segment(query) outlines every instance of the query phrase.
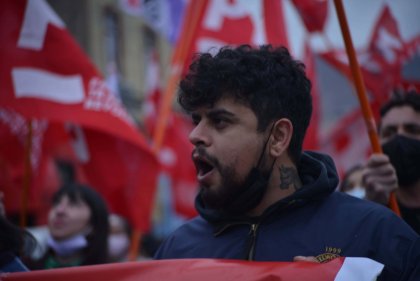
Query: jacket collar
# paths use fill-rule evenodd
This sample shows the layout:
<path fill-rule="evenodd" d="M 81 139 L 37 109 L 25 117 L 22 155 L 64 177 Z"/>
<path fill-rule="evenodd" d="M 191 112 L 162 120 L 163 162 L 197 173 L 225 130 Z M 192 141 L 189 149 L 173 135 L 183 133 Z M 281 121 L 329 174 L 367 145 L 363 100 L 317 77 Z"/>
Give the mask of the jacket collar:
<path fill-rule="evenodd" d="M 222 210 L 218 210 L 207 208 L 201 199 L 200 195 L 196 196 L 195 206 L 200 215 L 206 220 L 215 226 L 215 235 L 218 235 L 230 228 L 237 225 L 246 224 L 250 225 L 264 221 L 269 221 L 277 217 L 275 214 L 281 213 L 307 204 L 308 202 L 320 200 L 334 192 L 338 183 L 338 175 L 332 158 L 326 155 L 314 152 L 304 152 L 298 166 L 298 172 L 303 184 L 302 188 L 289 196 L 280 200 L 265 210 L 261 216 L 255 217 L 250 217 L 246 215 L 233 215 Z"/>

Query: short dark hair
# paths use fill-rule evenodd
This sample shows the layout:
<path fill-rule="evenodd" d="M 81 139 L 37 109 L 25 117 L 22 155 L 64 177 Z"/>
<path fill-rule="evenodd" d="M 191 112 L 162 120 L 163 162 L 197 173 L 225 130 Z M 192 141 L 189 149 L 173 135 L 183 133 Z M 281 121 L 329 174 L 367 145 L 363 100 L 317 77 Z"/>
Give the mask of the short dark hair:
<path fill-rule="evenodd" d="M 87 186 L 77 183 L 69 183 L 61 187 L 53 196 L 53 205 L 57 204 L 63 196 L 68 196 L 70 201 L 75 202 L 81 200 L 89 206 L 91 213 L 90 223 L 92 227 L 92 231 L 87 236 L 88 245 L 84 252 L 84 256 L 82 261 L 82 265 L 88 265 L 99 264 L 107 262 L 108 254 L 108 248 L 109 222 L 108 218 L 109 214 L 106 204 L 101 195 L 93 189 Z"/>
<path fill-rule="evenodd" d="M 414 111 L 419 112 L 420 112 L 420 94 L 413 90 L 405 92 L 395 91 L 394 91 L 393 95 L 390 100 L 381 107 L 380 112 L 380 116 L 382 117 L 387 114 L 387 112 L 396 107 L 407 106 L 411 107 Z"/>
<path fill-rule="evenodd" d="M 305 68 L 303 63 L 293 59 L 286 47 L 274 47 L 270 45 L 265 45 L 255 48 L 248 45 L 243 45 L 236 47 L 222 47 L 215 56 L 207 53 L 198 54 L 192 63 L 186 76 L 180 83 L 180 89 L 178 97 L 178 101 L 184 110 L 190 112 L 201 106 L 212 106 L 223 97 L 231 97 L 249 106 L 256 116 L 258 121 L 258 132 L 266 130 L 270 123 L 281 118 L 286 118 L 290 120 L 293 126 L 293 134 L 288 150 L 289 155 L 295 163 L 299 162 L 304 136 L 312 115 L 312 99 L 310 94 L 311 84 L 305 73 Z"/>

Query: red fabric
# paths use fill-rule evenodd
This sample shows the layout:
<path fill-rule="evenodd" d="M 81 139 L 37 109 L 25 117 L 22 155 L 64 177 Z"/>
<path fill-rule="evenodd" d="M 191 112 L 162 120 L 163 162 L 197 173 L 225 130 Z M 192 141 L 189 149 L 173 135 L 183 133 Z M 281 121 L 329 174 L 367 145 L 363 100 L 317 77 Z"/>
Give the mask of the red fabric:
<path fill-rule="evenodd" d="M 375 280 L 384 267 L 380 264 L 365 258 L 338 258 L 326 263 L 300 262 L 255 262 L 231 260 L 209 259 L 187 259 L 133 262 L 91 266 L 74 267 L 59 269 L 34 271 L 23 273 L 0 274 L 0 281 L 48 281 L 52 280 L 69 281 L 89 280 L 130 281 L 140 280 L 157 281 L 163 280 L 170 281 L 190 281 L 197 280 L 206 281 L 221 280 L 264 281 L 271 280 L 294 281 L 302 280 L 321 281 L 342 281 L 346 280 L 369 281 Z"/>
<path fill-rule="evenodd" d="M 202 12 L 199 16 L 198 27 L 195 31 L 191 44 L 187 49 L 188 58 L 184 63 L 184 72 L 187 70 L 194 55 L 198 52 L 207 52 L 217 47 L 228 45 L 237 45 L 241 44 L 260 45 L 269 43 L 275 46 L 283 45 L 287 47 L 288 43 L 283 14 L 283 7 L 281 1 L 262 0 L 256 1 L 224 1 L 220 2 L 208 0 Z M 184 28 L 189 28 L 188 24 Z"/>
<path fill-rule="evenodd" d="M 147 150 L 141 150 L 137 146 L 118 138 L 93 130 L 85 129 L 84 131 L 89 153 L 89 161 L 80 163 L 80 165 L 88 182 L 103 195 L 112 211 L 120 214 L 129 219 L 134 228 L 146 232 L 150 230 L 150 223 L 154 201 L 157 182 L 157 174 L 159 170 L 159 165 L 155 156 Z"/>
<path fill-rule="evenodd" d="M 21 212 L 25 169 L 25 142 L 27 141 L 28 125 L 25 119 L 19 114 L 11 110 L 6 110 L 0 107 L 0 189 L 5 195 L 4 202 L 7 215 L 17 215 Z M 58 174 L 49 150 L 44 140 L 50 129 L 48 123 L 44 120 L 32 120 L 31 168 L 31 181 L 28 186 L 27 203 L 27 212 L 34 216 L 37 223 L 44 223 L 50 202 L 51 196 L 60 184 Z"/>
<path fill-rule="evenodd" d="M 57 16 L 44 1 L 7 0 L 0 2 L 0 38 L 2 42 L 0 46 L 0 85 L 0 106 L 4 111 L 12 110 L 26 119 L 43 118 L 51 124 L 41 143 L 40 155 L 47 153 L 71 161 L 75 164 L 80 179 L 94 187 L 104 196 L 112 210 L 128 217 L 135 228 L 144 231 L 149 231 L 151 212 L 156 184 L 158 168 L 157 159 L 115 95 L 109 91 L 99 73 L 64 27 Z M 1 151 L 5 164 L 18 171 L 17 179 L 22 180 L 22 159 L 17 148 L 13 152 L 5 150 Z M 33 182 L 30 192 L 39 196 L 40 189 Z M 33 170 L 34 181 L 43 170 Z M 12 154 L 15 158 L 8 157 L 8 153 Z M 80 144 L 76 150 L 74 143 Z M 16 189 L 21 184 L 14 184 Z M 25 134 L 24 130 L 17 134 Z M 75 124 L 69 129 L 69 124 Z M 5 144 L 3 138 L 0 143 Z"/>
<path fill-rule="evenodd" d="M 328 0 L 292 0 L 292 1 L 305 25 L 306 29 L 310 32 L 322 32 L 325 24 L 328 12 Z"/>
<path fill-rule="evenodd" d="M 320 113 L 322 109 L 321 107 L 316 75 L 316 71 L 315 58 L 313 53 L 310 47 L 308 42 L 305 42 L 305 48 L 304 61 L 306 68 L 305 68 L 307 76 L 311 81 L 312 85 L 311 93 L 312 97 L 313 110 L 309 126 L 306 133 L 303 145 L 304 150 L 319 150 L 319 136 L 318 138 L 320 123 Z"/>
<path fill-rule="evenodd" d="M 185 116 L 179 113 L 172 113 L 169 119 L 162 146 L 159 152 L 159 158 L 161 165 L 161 171 L 167 174 L 170 178 L 171 189 L 173 197 L 173 203 L 176 213 L 187 219 L 197 215 L 194 205 L 194 198 L 197 193 L 198 183 L 196 177 L 196 170 L 190 156 L 194 147 L 189 140 L 188 136 L 192 128 L 191 121 Z M 149 76 L 147 80 L 149 93 L 146 93 L 147 99 L 145 105 L 146 116 L 145 120 L 147 129 L 149 134 L 153 136 L 157 115 L 161 102 L 161 90 L 158 83 L 159 71 L 157 60 L 157 54 L 153 54 L 150 58 L 149 67 Z"/>
<path fill-rule="evenodd" d="M 402 74 L 402 70 L 404 66 L 413 56 L 420 44 L 420 35 L 406 42 L 401 38 L 396 20 L 393 17 L 389 8 L 385 6 L 374 27 L 369 45 L 366 50 L 358 50 L 357 52 L 362 74 L 366 88 L 369 101 L 375 119 L 379 120 L 379 108 L 383 104 L 390 98 L 392 91 L 396 88 L 419 88 L 420 81 L 408 81 L 403 78 Z M 367 135 L 363 117 L 358 106 L 347 111 L 340 119 L 336 121 L 332 129 L 327 134 L 319 136 L 321 149 L 334 157 L 338 170 L 341 172 L 348 170 L 351 166 L 361 163 L 371 152 L 371 146 Z M 352 76 L 345 52 L 341 50 L 334 50 L 317 55 L 343 75 L 351 82 Z M 321 111 L 322 109 L 315 109 L 314 111 Z"/>
<path fill-rule="evenodd" d="M 188 135 L 191 129 L 191 125 L 185 117 L 179 114 L 173 114 L 166 132 L 163 146 L 161 152 L 160 157 L 163 168 L 171 177 L 172 188 L 174 199 L 174 206 L 176 212 L 186 218 L 191 218 L 197 215 L 194 205 L 194 200 L 198 190 L 198 183 L 196 177 L 196 170 L 191 158 L 193 147 L 188 138 Z M 173 161 L 165 161 L 165 154 L 169 154 L 174 156 Z"/>
<path fill-rule="evenodd" d="M 337 259 L 325 264 L 302 262 L 295 263 L 287 262 L 255 262 L 222 260 L 202 259 L 181 259 L 179 260 L 167 260 L 123 263 L 94 266 L 85 266 L 81 267 L 50 270 L 35 271 L 28 273 L 16 273 L 5 275 L 0 278 L 4 281 L 47 281 L 51 280 L 70 281 L 88 280 L 131 281 L 139 280 L 158 281 L 164 280 L 169 281 L 188 281 L 199 280 L 203 281 L 224 280 L 260 281 L 267 280 L 271 280 L 294 281 L 298 280 L 327 281 L 333 281 L 342 264 L 342 259 Z"/>
<path fill-rule="evenodd" d="M 1 86 L 0 105 L 6 108 L 12 108 L 27 118 L 44 118 L 51 120 L 81 124 L 124 138 L 141 146 L 145 145 L 144 141 L 135 129 L 127 114 L 118 101 L 105 86 L 101 76 L 71 36 L 68 31 L 53 24 L 48 24 L 41 50 L 36 50 L 29 48 L 18 47 L 17 43 L 21 37 L 20 35 L 24 20 L 24 13 L 29 11 L 27 1 L 23 0 L 9 1 L 0 2 L 0 38 L 2 43 L 0 47 L 0 82 Z M 82 78 L 84 94 L 83 98 L 80 102 L 68 104 L 50 99 L 31 97 L 16 97 L 16 85 L 13 81 L 12 72 L 21 68 L 28 68 L 45 71 L 57 75 L 68 77 L 72 75 L 78 75 Z M 35 16 L 45 16 L 41 12 Z M 57 92 L 57 97 L 62 93 Z"/>

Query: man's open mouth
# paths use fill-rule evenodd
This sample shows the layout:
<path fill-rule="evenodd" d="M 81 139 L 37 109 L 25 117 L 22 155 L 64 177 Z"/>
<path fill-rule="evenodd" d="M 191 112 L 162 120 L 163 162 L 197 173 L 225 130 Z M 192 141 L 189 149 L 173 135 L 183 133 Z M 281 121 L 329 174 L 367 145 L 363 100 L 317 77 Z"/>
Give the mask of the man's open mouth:
<path fill-rule="evenodd" d="M 194 159 L 194 163 L 196 168 L 197 174 L 200 178 L 204 177 L 205 175 L 209 173 L 214 169 L 214 165 L 205 159 L 200 157 L 195 157 Z"/>

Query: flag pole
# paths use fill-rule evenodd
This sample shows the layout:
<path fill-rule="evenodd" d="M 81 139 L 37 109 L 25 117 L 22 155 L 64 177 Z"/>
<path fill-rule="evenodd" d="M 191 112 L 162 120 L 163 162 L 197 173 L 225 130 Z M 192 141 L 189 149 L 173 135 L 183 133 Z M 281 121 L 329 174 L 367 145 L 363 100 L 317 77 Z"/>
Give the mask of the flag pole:
<path fill-rule="evenodd" d="M 382 153 L 382 150 L 377 133 L 376 124 L 369 103 L 366 93 L 365 85 L 363 79 L 352 42 L 350 31 L 348 26 L 343 4 L 342 5 L 342 0 L 334 0 L 334 4 L 337 14 L 349 61 L 353 78 L 362 112 L 367 129 L 373 152 L 376 153 Z M 389 206 L 397 215 L 401 216 L 394 192 L 391 192 L 389 200 Z"/>
<path fill-rule="evenodd" d="M 24 167 L 24 174 L 22 190 L 21 199 L 20 222 L 20 227 L 25 228 L 27 225 L 27 218 L 28 202 L 29 186 L 31 182 L 32 174 L 31 160 L 32 140 L 33 129 L 32 126 L 32 120 L 27 120 L 27 127 L 28 129 L 25 141 Z"/>
<path fill-rule="evenodd" d="M 191 44 L 201 16 L 207 0 L 195 0 L 190 2 L 188 7 L 186 16 L 183 22 L 183 26 L 180 37 L 177 43 L 176 48 L 171 60 L 171 64 L 168 82 L 163 95 L 161 108 L 159 110 L 156 124 L 156 128 L 153 137 L 153 150 L 156 155 L 158 153 L 162 145 L 167 124 L 171 111 L 173 99 L 176 91 L 178 81 L 182 72 L 182 66 L 188 55 L 188 49 Z M 142 234 L 140 230 L 134 230 L 131 239 L 131 246 L 129 252 L 129 260 L 134 261 L 138 256 L 140 249 Z"/>
<path fill-rule="evenodd" d="M 162 145 L 167 124 L 170 114 L 173 100 L 176 90 L 178 81 L 179 81 L 182 71 L 182 67 L 188 55 L 188 51 L 199 23 L 199 21 L 207 2 L 206 0 L 195 0 L 190 2 L 184 22 L 180 37 L 178 40 L 175 51 L 172 57 L 168 83 L 165 89 L 161 107 L 159 110 L 155 132 L 153 138 L 153 149 L 156 154 L 159 151 Z"/>

